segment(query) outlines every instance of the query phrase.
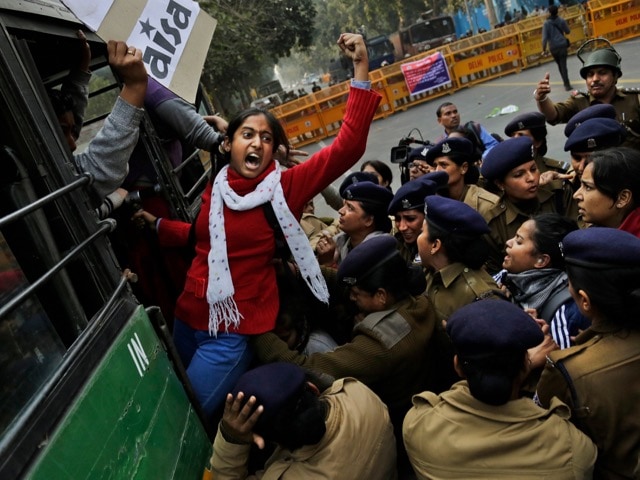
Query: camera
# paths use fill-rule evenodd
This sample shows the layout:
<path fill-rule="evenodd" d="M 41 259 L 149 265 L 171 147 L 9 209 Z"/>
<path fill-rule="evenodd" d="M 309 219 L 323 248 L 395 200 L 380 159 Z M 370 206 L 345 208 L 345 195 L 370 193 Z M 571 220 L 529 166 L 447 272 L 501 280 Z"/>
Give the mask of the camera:
<path fill-rule="evenodd" d="M 391 156 L 390 161 L 391 163 L 400 164 L 408 162 L 408 157 L 410 152 L 410 148 L 406 145 L 399 145 L 391 148 Z"/>
<path fill-rule="evenodd" d="M 412 131 L 416 130 L 421 139 L 414 138 L 409 135 L 401 138 L 398 143 L 398 145 L 391 148 L 390 157 L 390 162 L 393 164 L 398 164 L 401 174 L 401 183 L 403 184 L 409 181 L 409 159 L 412 149 L 412 145 L 433 146 L 432 142 L 423 140 L 421 133 L 414 128 Z"/>

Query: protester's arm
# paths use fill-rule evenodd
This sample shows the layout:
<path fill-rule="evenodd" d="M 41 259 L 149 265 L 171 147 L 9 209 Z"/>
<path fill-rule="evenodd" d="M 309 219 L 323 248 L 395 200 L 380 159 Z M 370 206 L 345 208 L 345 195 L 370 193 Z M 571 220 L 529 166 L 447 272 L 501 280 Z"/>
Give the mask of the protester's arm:
<path fill-rule="evenodd" d="M 138 139 L 140 122 L 143 116 L 143 106 L 147 83 L 147 74 L 142 59 L 142 51 L 129 47 L 124 42 L 108 41 L 109 62 L 119 75 L 123 82 L 123 87 L 112 111 L 107 118 L 102 128 L 90 143 L 85 152 L 73 156 L 80 169 L 93 175 L 94 179 L 93 188 L 102 199 L 121 185 L 128 171 L 128 162 Z"/>

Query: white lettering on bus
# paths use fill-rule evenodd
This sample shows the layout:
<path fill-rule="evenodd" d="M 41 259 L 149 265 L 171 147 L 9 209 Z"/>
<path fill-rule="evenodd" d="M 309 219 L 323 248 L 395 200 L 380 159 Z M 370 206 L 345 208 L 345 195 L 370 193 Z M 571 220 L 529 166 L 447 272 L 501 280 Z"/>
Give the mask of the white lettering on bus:
<path fill-rule="evenodd" d="M 135 333 L 134 336 L 127 345 L 129 351 L 140 377 L 142 377 L 145 369 L 149 366 L 149 362 L 150 363 L 141 343 L 137 333 Z"/>

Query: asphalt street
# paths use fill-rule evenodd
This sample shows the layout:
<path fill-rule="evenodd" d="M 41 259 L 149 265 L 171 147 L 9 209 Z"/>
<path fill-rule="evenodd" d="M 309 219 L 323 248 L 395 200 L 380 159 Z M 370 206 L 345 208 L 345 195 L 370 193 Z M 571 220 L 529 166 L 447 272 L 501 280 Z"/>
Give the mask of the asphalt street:
<path fill-rule="evenodd" d="M 555 101 L 561 101 L 567 99 L 569 93 L 565 91 L 555 62 L 547 63 L 458 91 L 451 95 L 437 98 L 373 122 L 368 139 L 366 153 L 351 171 L 358 170 L 363 161 L 374 159 L 382 160 L 391 165 L 394 176 L 393 186 L 394 192 L 400 185 L 399 171 L 397 166 L 389 162 L 391 148 L 397 145 L 400 139 L 408 135 L 412 129 L 418 129 L 424 139 L 433 141 L 441 135 L 442 131 L 436 120 L 436 109 L 442 102 L 450 101 L 456 104 L 461 115 L 461 123 L 473 120 L 480 123 L 490 132 L 494 132 L 504 136 L 504 127 L 516 114 L 537 110 L 532 94 L 538 82 L 546 72 L 550 72 L 552 89 L 550 97 Z M 635 54 L 640 47 L 640 39 L 633 39 L 613 45 L 623 58 L 621 66 L 623 75 L 618 82 L 619 87 L 640 87 L 640 65 Z M 563 133 L 564 125 L 548 126 L 548 157 L 560 160 L 568 160 L 568 155 L 563 149 L 566 138 Z M 585 82 L 578 74 L 582 63 L 573 55 L 568 58 L 568 67 L 572 87 L 586 91 Z M 320 196 L 315 200 L 316 214 L 323 216 L 335 216 L 338 214 L 328 206 Z M 512 104 L 519 108 L 519 112 L 486 118 L 495 108 L 502 108 Z M 311 154 L 333 141 L 333 137 L 317 143 L 302 148 Z M 337 180 L 334 185 L 338 186 L 342 180 Z"/>

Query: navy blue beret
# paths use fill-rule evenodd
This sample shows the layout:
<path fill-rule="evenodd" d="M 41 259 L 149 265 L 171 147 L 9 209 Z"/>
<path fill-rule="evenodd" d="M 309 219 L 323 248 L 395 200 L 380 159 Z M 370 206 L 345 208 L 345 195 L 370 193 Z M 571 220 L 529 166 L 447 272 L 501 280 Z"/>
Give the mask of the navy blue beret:
<path fill-rule="evenodd" d="M 502 179 L 513 169 L 521 165 L 530 161 L 534 158 L 534 149 L 532 139 L 526 136 L 509 138 L 504 141 L 499 143 L 489 150 L 482 163 L 481 170 L 482 176 L 489 180 L 498 180 Z"/>
<path fill-rule="evenodd" d="M 484 299 L 469 304 L 458 309 L 447 320 L 446 330 L 458 355 L 463 358 L 486 357 L 507 352 L 524 352 L 529 349 L 540 344 L 544 338 L 541 328 L 523 309 L 505 300 L 491 299 Z"/>
<path fill-rule="evenodd" d="M 409 152 L 408 159 L 410 161 L 417 159 L 417 160 L 421 160 L 426 161 L 426 156 L 428 151 L 430 147 L 426 146 L 420 146 L 415 148 L 414 148 Z"/>
<path fill-rule="evenodd" d="M 378 177 L 374 174 L 370 172 L 352 172 L 344 179 L 339 188 L 339 192 L 341 196 L 346 188 L 351 185 L 355 184 L 361 181 L 368 181 L 378 185 Z"/>
<path fill-rule="evenodd" d="M 342 196 L 344 199 L 357 201 L 369 204 L 373 206 L 379 207 L 386 211 L 393 197 L 393 193 L 386 188 L 374 183 L 367 181 L 362 181 L 355 184 L 350 185 L 343 191 Z"/>
<path fill-rule="evenodd" d="M 448 156 L 451 154 L 457 154 L 468 157 L 468 160 L 462 160 L 470 162 L 474 160 L 474 144 L 469 140 L 462 137 L 447 137 L 428 149 L 426 156 L 426 161 L 432 165 L 436 158 L 444 156 Z"/>
<path fill-rule="evenodd" d="M 578 126 L 587 120 L 593 118 L 605 118 L 616 119 L 616 109 L 610 104 L 594 104 L 576 113 L 567 123 L 564 130 L 565 137 L 569 137 Z"/>
<path fill-rule="evenodd" d="M 509 137 L 513 136 L 515 132 L 523 130 L 529 130 L 542 128 L 546 128 L 546 118 L 541 112 L 527 112 L 516 116 L 505 126 L 504 133 Z"/>
<path fill-rule="evenodd" d="M 564 150 L 576 152 L 587 152 L 618 146 L 623 142 L 626 135 L 626 131 L 624 127 L 615 120 L 607 118 L 591 118 L 580 124 L 571 134 L 565 143 Z"/>
<path fill-rule="evenodd" d="M 430 196 L 425 199 L 425 215 L 427 222 L 447 232 L 454 234 L 470 236 L 476 236 L 489 233 L 490 230 L 484 218 L 474 209 L 465 203 L 442 196 Z"/>
<path fill-rule="evenodd" d="M 414 209 L 418 209 L 422 211 L 424 208 L 424 200 L 426 196 L 435 195 L 440 186 L 432 180 L 423 175 L 402 185 L 396 192 L 388 208 L 388 214 L 393 215 L 399 211 Z"/>
<path fill-rule="evenodd" d="M 392 236 L 388 234 L 384 234 L 367 239 L 358 245 L 343 259 L 338 268 L 337 276 L 339 281 L 351 285 L 355 285 L 386 262 L 397 257 L 404 262 L 398 250 L 397 240 Z"/>
<path fill-rule="evenodd" d="M 244 398 L 247 399 L 251 396 L 255 396 L 257 400 L 257 405 L 264 405 L 264 410 L 256 424 L 257 431 L 269 422 L 278 412 L 282 407 L 286 406 L 289 401 L 301 391 L 305 383 L 305 373 L 302 368 L 294 364 L 286 362 L 277 362 L 260 366 L 245 373 L 239 378 L 232 392 L 234 398 L 240 392 L 244 392 Z"/>
<path fill-rule="evenodd" d="M 604 227 L 592 227 L 585 229 L 574 231 L 566 235 L 561 244 L 563 255 L 566 263 L 595 268 L 622 267 L 640 267 L 640 238 L 628 232 L 622 230 Z"/>

